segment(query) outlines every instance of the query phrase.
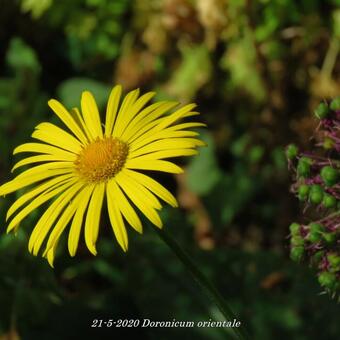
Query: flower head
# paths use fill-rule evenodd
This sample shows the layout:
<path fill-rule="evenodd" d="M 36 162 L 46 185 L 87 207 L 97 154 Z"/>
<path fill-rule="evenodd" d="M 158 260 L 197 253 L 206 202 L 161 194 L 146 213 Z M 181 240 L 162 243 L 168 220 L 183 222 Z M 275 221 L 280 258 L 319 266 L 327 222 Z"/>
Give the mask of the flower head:
<path fill-rule="evenodd" d="M 165 187 L 139 170 L 150 170 L 171 173 L 180 173 L 184 170 L 166 159 L 197 154 L 196 148 L 205 144 L 197 138 L 198 133 L 189 129 L 205 125 L 198 122 L 177 123 L 183 118 L 198 115 L 193 110 L 196 104 L 188 104 L 168 115 L 168 111 L 178 106 L 177 102 L 162 101 L 147 105 L 155 93 L 149 92 L 139 97 L 139 89 L 130 92 L 120 101 L 122 91 L 121 86 L 114 86 L 108 101 L 104 128 L 102 124 L 95 100 L 90 92 L 84 91 L 81 98 L 81 111 L 74 109 L 69 112 L 61 103 L 53 99 L 48 102 L 49 106 L 70 131 L 64 130 L 53 124 L 44 122 L 37 126 L 32 136 L 40 142 L 22 144 L 14 150 L 14 154 L 23 153 L 31 153 L 36 154 L 20 161 L 14 166 L 13 171 L 20 167 L 40 163 L 31 167 L 0 187 L 0 195 L 5 195 L 25 187 L 32 187 L 12 204 L 7 213 L 7 220 L 11 218 L 7 231 L 15 230 L 25 217 L 47 201 L 53 200 L 36 223 L 29 240 L 29 250 L 36 256 L 45 241 L 44 255 L 52 266 L 60 236 L 69 225 L 68 247 L 71 257 L 76 254 L 83 224 L 85 241 L 90 252 L 95 255 L 102 208 L 105 200 L 113 231 L 119 244 L 125 252 L 128 248 L 128 238 L 125 221 L 141 234 L 142 225 L 135 206 L 157 227 L 162 228 L 162 222 L 157 211 L 161 209 L 159 198 L 174 207 L 178 206 L 176 200 Z"/>

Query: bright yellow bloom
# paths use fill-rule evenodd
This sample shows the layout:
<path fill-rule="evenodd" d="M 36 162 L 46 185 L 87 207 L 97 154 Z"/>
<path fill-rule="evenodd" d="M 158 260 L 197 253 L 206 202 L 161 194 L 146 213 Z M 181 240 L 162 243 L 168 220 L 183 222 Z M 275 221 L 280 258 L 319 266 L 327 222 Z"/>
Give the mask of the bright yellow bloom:
<path fill-rule="evenodd" d="M 14 166 L 13 170 L 28 164 L 40 163 L 23 172 L 0 187 L 0 195 L 5 195 L 32 184 L 36 186 L 18 198 L 8 210 L 7 219 L 12 218 L 7 228 L 7 232 L 17 228 L 20 222 L 35 209 L 49 200 L 54 199 L 44 212 L 35 226 L 29 240 L 29 250 L 36 256 L 45 240 L 45 249 L 43 254 L 52 266 L 58 241 L 69 224 L 68 247 L 71 256 L 75 256 L 83 223 L 86 245 L 91 253 L 96 255 L 96 243 L 98 236 L 101 212 L 105 197 L 113 231 L 119 244 L 125 252 L 128 248 L 128 238 L 124 220 L 138 232 L 142 233 L 142 224 L 135 210 L 135 206 L 157 227 L 162 228 L 162 222 L 157 211 L 161 209 L 159 198 L 174 207 L 178 206 L 176 200 L 170 192 L 156 181 L 137 170 L 152 170 L 173 173 L 181 173 L 182 169 L 173 163 L 163 159 L 197 154 L 196 148 L 205 144 L 195 137 L 199 134 L 188 129 L 205 125 L 197 122 L 177 123 L 182 118 L 199 115 L 192 111 L 196 104 L 189 104 L 168 115 L 167 112 L 177 106 L 177 102 L 162 101 L 146 106 L 155 93 L 150 92 L 139 97 L 139 89 L 132 91 L 126 95 L 120 105 L 121 86 L 115 86 L 111 92 L 107 106 L 105 124 L 103 128 L 95 100 L 90 92 L 84 91 L 81 98 L 81 112 L 76 108 L 70 112 L 59 102 L 53 99 L 48 102 L 49 106 L 70 131 L 68 132 L 46 121 L 37 126 L 32 137 L 42 142 L 28 143 L 21 145 L 14 150 L 14 154 L 25 152 L 38 154 L 21 160 Z"/>

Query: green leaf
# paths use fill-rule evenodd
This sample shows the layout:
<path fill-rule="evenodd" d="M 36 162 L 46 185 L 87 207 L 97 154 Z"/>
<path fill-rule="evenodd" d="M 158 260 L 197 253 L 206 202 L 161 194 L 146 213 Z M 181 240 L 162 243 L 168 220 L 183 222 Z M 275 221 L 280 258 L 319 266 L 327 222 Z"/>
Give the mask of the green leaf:
<path fill-rule="evenodd" d="M 57 94 L 60 99 L 64 105 L 68 108 L 79 107 L 81 95 L 83 91 L 87 90 L 91 92 L 94 96 L 96 100 L 98 107 L 101 108 L 105 107 L 108 97 L 111 88 L 107 85 L 87 78 L 72 78 L 65 81 L 58 87 Z"/>
<path fill-rule="evenodd" d="M 202 133 L 202 139 L 207 143 L 207 147 L 200 149 L 200 154 L 192 159 L 187 171 L 187 182 L 190 189 L 194 192 L 200 195 L 207 194 L 217 183 L 221 179 L 222 175 L 221 170 L 219 169 L 215 154 L 215 147 L 213 139 L 211 135 L 207 133 Z"/>
<path fill-rule="evenodd" d="M 47 11 L 51 6 L 53 1 L 51 0 L 21 0 L 21 9 L 23 13 L 31 12 L 32 18 L 37 19 L 43 15 L 45 11 Z"/>
<path fill-rule="evenodd" d="M 174 73 L 168 85 L 171 94 L 185 100 L 189 100 L 194 97 L 198 90 L 208 82 L 211 76 L 212 68 L 209 52 L 206 46 L 202 45 L 201 46 L 187 47 L 189 46 L 183 47 L 181 51 L 182 55 L 182 63 Z"/>
<path fill-rule="evenodd" d="M 35 51 L 20 38 L 14 36 L 10 42 L 9 48 L 6 55 L 6 60 L 9 66 L 16 70 L 21 69 L 29 69 L 39 74 L 40 69 L 40 65 Z"/>

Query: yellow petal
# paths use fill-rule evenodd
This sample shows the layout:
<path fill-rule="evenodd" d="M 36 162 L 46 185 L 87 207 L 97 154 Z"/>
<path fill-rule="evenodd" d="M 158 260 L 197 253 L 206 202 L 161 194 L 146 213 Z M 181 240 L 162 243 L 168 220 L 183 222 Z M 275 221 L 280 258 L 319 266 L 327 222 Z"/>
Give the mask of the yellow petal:
<path fill-rule="evenodd" d="M 152 122 L 156 120 L 159 117 L 165 114 L 169 110 L 173 108 L 178 105 L 178 102 L 171 102 L 165 101 L 161 102 L 155 103 L 147 107 L 143 110 L 131 121 L 129 125 L 125 130 L 121 138 L 125 141 L 131 142 L 139 131 L 142 130 Z"/>
<path fill-rule="evenodd" d="M 57 195 L 61 192 L 74 184 L 74 181 L 70 180 L 68 182 L 56 187 L 54 187 L 50 190 L 45 192 L 37 197 L 17 214 L 12 220 L 8 226 L 7 231 L 8 232 L 9 232 L 13 229 L 30 213 L 35 209 L 53 197 Z"/>
<path fill-rule="evenodd" d="M 140 111 L 146 104 L 155 94 L 155 92 L 148 92 L 140 97 L 136 102 L 131 105 L 130 109 L 126 110 L 125 114 L 118 117 L 116 124 L 117 128 L 116 129 L 116 134 L 113 136 L 121 137 L 125 130 L 129 124 L 133 119 Z"/>
<path fill-rule="evenodd" d="M 169 158 L 178 157 L 188 156 L 197 155 L 199 152 L 197 150 L 191 149 L 169 149 L 171 150 L 166 150 L 158 151 L 150 153 L 140 156 L 136 157 L 137 158 L 136 159 L 145 160 L 156 160 Z M 130 159 L 135 159 L 134 157 Z"/>
<path fill-rule="evenodd" d="M 82 93 L 81 102 L 81 108 L 85 123 L 93 139 L 95 139 L 98 137 L 102 138 L 103 137 L 103 133 L 101 125 L 100 117 L 97 105 L 93 96 L 89 91 L 85 91 Z"/>
<path fill-rule="evenodd" d="M 141 185 L 145 186 L 147 188 L 159 197 L 169 204 L 174 207 L 178 207 L 178 205 L 177 201 L 173 195 L 164 187 L 161 184 L 154 180 L 150 177 L 138 172 L 126 169 L 124 172 L 130 177 L 131 177 Z"/>
<path fill-rule="evenodd" d="M 132 151 L 139 149 L 141 147 L 157 140 L 169 139 L 173 138 L 194 137 L 199 135 L 200 134 L 194 131 L 168 131 L 168 129 L 164 130 L 150 136 L 144 138 L 143 134 L 140 138 L 129 144 L 129 150 Z"/>
<path fill-rule="evenodd" d="M 119 185 L 125 193 L 126 195 L 137 207 L 150 221 L 158 227 L 161 228 L 162 226 L 162 222 L 158 214 L 155 209 L 154 209 L 148 204 L 147 204 L 142 196 L 136 192 L 130 182 L 119 176 L 116 176 L 116 180 Z"/>
<path fill-rule="evenodd" d="M 45 257 L 46 257 L 51 267 L 54 268 L 53 264 L 57 247 L 62 233 L 67 226 L 69 222 L 73 215 L 77 214 L 80 209 L 84 206 L 84 211 L 86 207 L 90 196 L 87 193 L 91 194 L 93 187 L 86 186 L 82 191 L 78 193 L 76 197 L 65 210 L 62 214 L 59 220 L 51 233 L 43 255 Z M 77 248 L 78 244 L 80 229 L 78 235 L 73 235 L 74 239 L 72 243 L 72 251 L 74 251 L 73 255 L 74 255 Z"/>
<path fill-rule="evenodd" d="M 168 131 L 172 131 L 183 130 L 189 128 L 204 127 L 208 126 L 204 123 L 198 122 L 188 122 L 184 123 L 178 124 L 168 127 L 167 129 Z"/>
<path fill-rule="evenodd" d="M 82 149 L 82 144 L 75 138 L 71 135 L 65 131 L 54 125 L 50 123 L 40 123 L 36 128 L 32 135 L 33 138 L 40 140 L 47 143 L 66 150 L 70 152 L 77 153 Z"/>
<path fill-rule="evenodd" d="M 139 88 L 128 93 L 125 97 L 122 103 L 116 119 L 116 121 L 113 128 L 112 136 L 116 137 L 119 136 L 123 125 L 125 125 L 125 119 L 128 115 L 128 113 L 131 109 L 133 105 L 138 97 L 139 93 Z"/>
<path fill-rule="evenodd" d="M 71 172 L 71 170 L 67 171 L 64 169 L 52 169 L 54 170 L 43 171 L 33 175 L 29 175 L 24 177 L 24 178 L 17 176 L 15 179 L 0 186 L 0 196 L 2 196 L 8 194 L 17 190 L 25 187 L 36 182 L 38 182 L 54 176 L 63 175 L 67 174 Z"/>
<path fill-rule="evenodd" d="M 129 139 L 129 144 L 132 144 L 135 140 L 137 143 L 140 138 L 143 139 L 148 138 L 155 135 L 157 133 L 174 127 L 169 126 L 178 120 L 187 117 L 200 114 L 196 112 L 185 111 L 191 108 L 193 104 L 185 106 L 181 109 L 176 111 L 168 116 L 162 117 L 149 122 L 148 124 L 142 126 L 138 126 L 135 130 L 135 134 Z"/>
<path fill-rule="evenodd" d="M 63 122 L 70 130 L 83 144 L 87 144 L 87 139 L 81 129 L 66 109 L 61 103 L 54 99 L 52 99 L 47 102 L 50 107 Z"/>
<path fill-rule="evenodd" d="M 96 246 L 96 242 L 98 237 L 100 217 L 104 195 L 105 189 L 105 183 L 100 183 L 96 185 L 96 186 L 93 192 L 89 204 L 85 224 L 85 241 L 87 246 L 89 250 L 93 255 L 97 255 Z"/>
<path fill-rule="evenodd" d="M 39 251 L 42 244 L 57 218 L 58 220 L 61 214 L 64 209 L 70 202 L 84 184 L 77 182 L 58 196 L 55 201 L 51 204 L 40 218 L 33 230 L 29 242 L 29 251 L 36 255 L 37 255 Z"/>
<path fill-rule="evenodd" d="M 132 177 L 128 176 L 128 171 L 125 171 L 126 169 L 122 171 L 117 175 L 116 174 L 116 179 L 119 180 L 126 182 L 128 185 L 134 189 L 136 195 L 139 195 L 141 199 L 144 199 L 147 204 L 156 209 L 161 209 L 161 205 L 158 199 L 146 188 L 138 182 Z"/>
<path fill-rule="evenodd" d="M 59 186 L 64 182 L 70 180 L 72 176 L 71 174 L 66 174 L 68 175 L 59 176 L 48 181 L 40 185 L 34 189 L 26 193 L 18 198 L 11 206 L 7 212 L 6 219 L 6 221 L 12 216 L 15 211 L 21 207 L 27 202 L 35 197 L 41 193 L 45 191 L 49 191 Z"/>
<path fill-rule="evenodd" d="M 126 220 L 137 232 L 142 233 L 142 225 L 140 220 L 138 216 L 133 208 L 126 198 L 124 193 L 121 190 L 113 178 L 112 180 L 108 182 L 107 188 L 107 192 L 111 192 L 113 199 L 114 197 L 116 201 L 119 209 Z"/>
<path fill-rule="evenodd" d="M 166 117 L 162 117 L 151 122 L 146 126 L 139 130 L 134 137 L 130 141 L 130 143 L 144 134 L 143 138 L 145 138 L 150 135 L 154 134 L 165 129 L 169 126 L 174 123 L 178 120 L 183 118 L 188 117 L 195 115 L 197 115 L 200 113 L 194 112 L 189 111 L 197 105 L 194 104 L 189 104 L 185 106 Z"/>
<path fill-rule="evenodd" d="M 167 117 L 166 118 L 165 120 L 156 126 L 155 131 L 159 131 L 164 129 L 168 126 L 169 126 L 179 119 L 182 118 L 191 116 L 191 110 L 196 107 L 196 104 L 188 104 L 173 113 Z"/>
<path fill-rule="evenodd" d="M 11 171 L 12 172 L 22 166 L 26 165 L 40 162 L 59 161 L 68 161 L 73 163 L 77 158 L 76 154 L 75 156 L 74 154 L 74 159 L 72 160 L 67 156 L 68 157 L 57 155 L 37 155 L 39 156 L 34 156 L 28 157 L 20 161 L 15 164 Z"/>
<path fill-rule="evenodd" d="M 130 159 L 126 161 L 125 167 L 129 169 L 150 170 L 166 172 L 171 173 L 177 173 L 175 174 L 183 173 L 183 169 L 182 169 L 178 166 L 170 162 L 161 160 L 144 160 L 143 157 L 137 157 L 139 158 Z"/>
<path fill-rule="evenodd" d="M 82 130 L 82 131 L 85 135 L 88 141 L 92 141 L 94 140 L 91 135 L 78 108 L 72 108 L 71 113 L 71 114 L 75 120 Z"/>
<path fill-rule="evenodd" d="M 45 174 L 50 171 L 57 169 L 62 169 L 67 173 L 72 171 L 73 169 L 73 163 L 66 161 L 67 162 L 62 161 L 59 161 L 55 162 L 50 162 L 38 165 L 35 166 L 28 169 L 17 175 L 15 179 L 13 180 L 19 180 L 36 175 L 41 173 Z"/>
<path fill-rule="evenodd" d="M 77 210 L 80 204 L 86 195 L 89 190 L 89 187 L 84 187 L 81 191 L 77 193 L 75 197 L 60 215 L 60 217 L 58 221 L 50 234 L 45 251 L 45 255 L 51 248 L 55 248 L 58 242 L 61 235 L 67 226 L 73 216 Z"/>
<path fill-rule="evenodd" d="M 114 124 L 118 110 L 122 88 L 120 85 L 116 85 L 112 90 L 110 94 L 107 106 L 106 114 L 105 131 L 105 136 L 107 137 L 111 136 Z"/>
<path fill-rule="evenodd" d="M 82 194 L 82 198 L 79 204 L 79 206 L 74 216 L 71 226 L 68 239 L 68 246 L 69 252 L 71 256 L 75 256 L 78 246 L 81 229 L 83 222 L 84 215 L 87 207 L 94 188 L 94 185 L 89 185 L 84 191 Z"/>
<path fill-rule="evenodd" d="M 125 252 L 127 251 L 128 247 L 128 239 L 126 230 L 122 217 L 121 213 L 118 207 L 118 200 L 120 200 L 120 196 L 114 198 L 112 190 L 110 190 L 108 186 L 107 189 L 107 204 L 109 215 L 110 220 L 113 231 L 119 244 Z"/>
<path fill-rule="evenodd" d="M 172 138 L 170 139 L 158 140 L 154 142 L 148 144 L 136 150 L 129 153 L 129 157 L 134 158 L 145 154 L 163 150 L 176 149 L 194 148 L 197 146 L 202 146 L 206 144 L 199 139 L 189 138 Z"/>
<path fill-rule="evenodd" d="M 49 250 L 46 256 L 49 264 L 53 269 L 54 267 L 54 261 L 56 249 L 56 245 L 55 247 Z"/>
<path fill-rule="evenodd" d="M 73 160 L 75 156 L 74 153 L 72 153 L 50 145 L 39 143 L 26 143 L 21 145 L 14 149 L 13 154 L 13 155 L 24 152 L 36 153 L 40 153 L 54 155 L 62 157 L 69 157 L 70 160 Z"/>

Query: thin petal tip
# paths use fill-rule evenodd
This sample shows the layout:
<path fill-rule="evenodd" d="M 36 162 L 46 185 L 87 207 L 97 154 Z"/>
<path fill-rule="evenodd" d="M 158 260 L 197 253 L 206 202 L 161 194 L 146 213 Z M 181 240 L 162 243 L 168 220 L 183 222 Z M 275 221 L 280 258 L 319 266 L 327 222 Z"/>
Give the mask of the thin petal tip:
<path fill-rule="evenodd" d="M 175 208 L 178 208 L 179 206 L 179 205 L 177 201 L 178 200 L 171 202 L 170 201 L 170 205 Z"/>
<path fill-rule="evenodd" d="M 90 245 L 92 246 L 88 246 L 88 248 L 92 255 L 96 256 L 97 255 L 97 251 L 95 247 L 95 245 Z"/>
<path fill-rule="evenodd" d="M 125 254 L 126 252 L 127 254 L 128 249 L 128 245 L 126 244 L 122 245 L 121 246 L 121 247 Z"/>
<path fill-rule="evenodd" d="M 158 220 L 160 221 L 157 221 L 157 223 L 154 223 L 156 227 L 159 227 L 157 228 L 161 229 L 163 228 L 163 224 L 162 220 Z"/>
<path fill-rule="evenodd" d="M 52 256 L 48 255 L 47 258 L 47 260 L 51 268 L 54 269 L 54 256 L 50 255 Z"/>
<path fill-rule="evenodd" d="M 83 91 L 81 96 L 82 98 L 85 97 L 93 97 L 92 93 L 88 90 L 84 90 L 86 91 Z"/>
<path fill-rule="evenodd" d="M 11 225 L 13 226 L 9 225 L 6 230 L 7 235 L 8 234 L 14 229 L 18 226 L 16 225 Z"/>

